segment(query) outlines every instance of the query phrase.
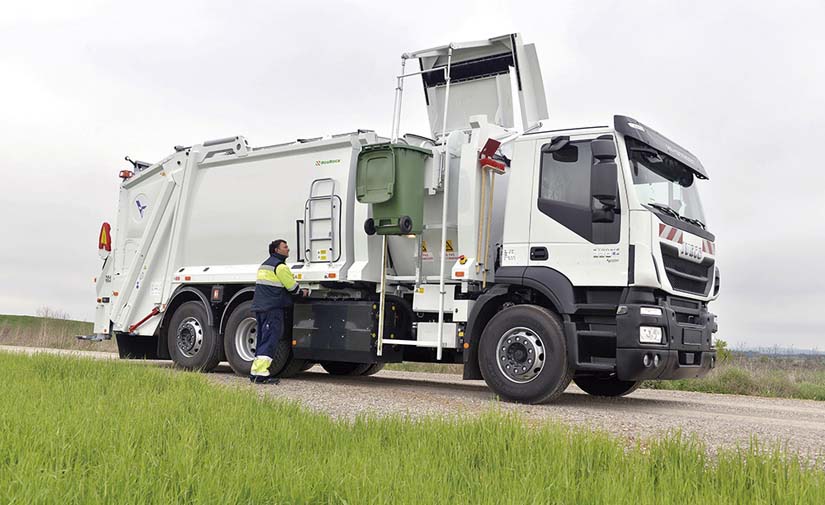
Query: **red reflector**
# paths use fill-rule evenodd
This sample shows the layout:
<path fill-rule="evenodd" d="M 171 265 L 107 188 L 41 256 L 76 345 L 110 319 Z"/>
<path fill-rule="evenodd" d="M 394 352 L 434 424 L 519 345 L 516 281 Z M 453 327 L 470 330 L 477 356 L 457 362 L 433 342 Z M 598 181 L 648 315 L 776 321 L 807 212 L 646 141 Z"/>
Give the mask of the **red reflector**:
<path fill-rule="evenodd" d="M 97 303 L 102 303 L 102 298 L 100 297 L 97 298 Z"/>
<path fill-rule="evenodd" d="M 119 292 L 115 291 L 113 292 L 113 296 L 119 296 Z"/>
<path fill-rule="evenodd" d="M 175 276 L 175 281 L 180 281 L 180 276 Z"/>
<path fill-rule="evenodd" d="M 465 273 L 466 272 L 461 271 L 457 271 L 455 275 L 457 277 L 464 277 Z"/>
<path fill-rule="evenodd" d="M 329 273 L 327 278 L 334 279 L 338 276 L 337 275 L 336 273 Z"/>
<path fill-rule="evenodd" d="M 111 228 L 110 223 L 104 222 L 101 227 L 99 238 L 99 242 L 98 249 L 100 250 L 111 251 Z"/>
<path fill-rule="evenodd" d="M 125 181 L 126 179 L 130 178 L 135 174 L 131 171 L 127 170 L 121 170 L 119 173 L 119 177 Z"/>
<path fill-rule="evenodd" d="M 185 276 L 184 279 L 185 281 L 189 281 L 191 280 L 191 276 Z"/>

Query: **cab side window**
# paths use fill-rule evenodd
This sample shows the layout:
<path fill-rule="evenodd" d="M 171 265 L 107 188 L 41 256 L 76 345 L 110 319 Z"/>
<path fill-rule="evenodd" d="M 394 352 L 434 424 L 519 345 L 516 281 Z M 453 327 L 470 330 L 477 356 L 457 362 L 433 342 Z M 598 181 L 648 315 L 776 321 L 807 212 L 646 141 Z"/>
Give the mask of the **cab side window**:
<path fill-rule="evenodd" d="M 620 230 L 620 216 L 616 214 L 614 222 L 609 223 L 593 222 L 593 208 L 600 208 L 598 201 L 594 203 L 591 194 L 591 169 L 593 162 L 590 140 L 570 142 L 554 152 L 542 152 L 541 159 L 538 207 L 541 212 L 592 243 L 603 244 L 618 243 Z"/>

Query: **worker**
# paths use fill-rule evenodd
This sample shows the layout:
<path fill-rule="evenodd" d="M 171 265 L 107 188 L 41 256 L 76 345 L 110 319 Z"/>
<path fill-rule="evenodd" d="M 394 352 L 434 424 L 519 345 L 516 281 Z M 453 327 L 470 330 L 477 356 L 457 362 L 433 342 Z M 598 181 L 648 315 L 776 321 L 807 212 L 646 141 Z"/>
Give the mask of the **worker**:
<path fill-rule="evenodd" d="M 289 248 L 286 240 L 278 239 L 269 244 L 269 258 L 258 268 L 252 308 L 251 309 L 255 314 L 257 325 L 257 339 L 256 354 L 251 367 L 250 380 L 255 383 L 277 384 L 279 380 L 271 375 L 270 368 L 279 340 L 283 337 L 285 309 L 292 306 L 292 296 L 309 296 L 309 289 L 300 289 L 291 271 L 285 262 L 289 254 Z"/>

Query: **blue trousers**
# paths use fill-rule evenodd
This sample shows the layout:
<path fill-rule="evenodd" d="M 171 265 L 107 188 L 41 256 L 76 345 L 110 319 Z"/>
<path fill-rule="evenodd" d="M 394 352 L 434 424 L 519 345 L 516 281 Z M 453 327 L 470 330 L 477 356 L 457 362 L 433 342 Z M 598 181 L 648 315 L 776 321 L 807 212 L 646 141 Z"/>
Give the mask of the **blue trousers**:
<path fill-rule="evenodd" d="M 256 356 L 265 356 L 271 359 L 273 358 L 278 342 L 283 336 L 284 322 L 284 309 L 276 309 L 265 312 L 255 312 L 257 327 L 257 335 Z"/>

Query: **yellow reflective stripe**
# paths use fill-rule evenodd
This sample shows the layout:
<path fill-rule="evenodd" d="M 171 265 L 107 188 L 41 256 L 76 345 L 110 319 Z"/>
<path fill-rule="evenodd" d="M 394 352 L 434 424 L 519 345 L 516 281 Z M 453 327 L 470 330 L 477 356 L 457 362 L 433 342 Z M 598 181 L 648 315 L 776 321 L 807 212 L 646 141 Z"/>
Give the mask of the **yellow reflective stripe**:
<path fill-rule="evenodd" d="M 297 287 L 297 283 L 294 279 L 293 274 L 289 268 L 286 264 L 282 263 L 277 267 L 275 271 L 277 279 L 282 284 L 284 288 L 291 292 L 295 291 Z"/>
<path fill-rule="evenodd" d="M 257 283 L 267 285 L 278 287 L 284 287 L 282 283 L 277 276 L 273 270 L 269 270 L 262 267 L 257 271 L 257 275 L 256 277 Z"/>
<path fill-rule="evenodd" d="M 256 376 L 269 376 L 269 367 L 273 359 L 265 356 L 258 356 L 253 360 L 251 370 L 251 375 Z"/>

